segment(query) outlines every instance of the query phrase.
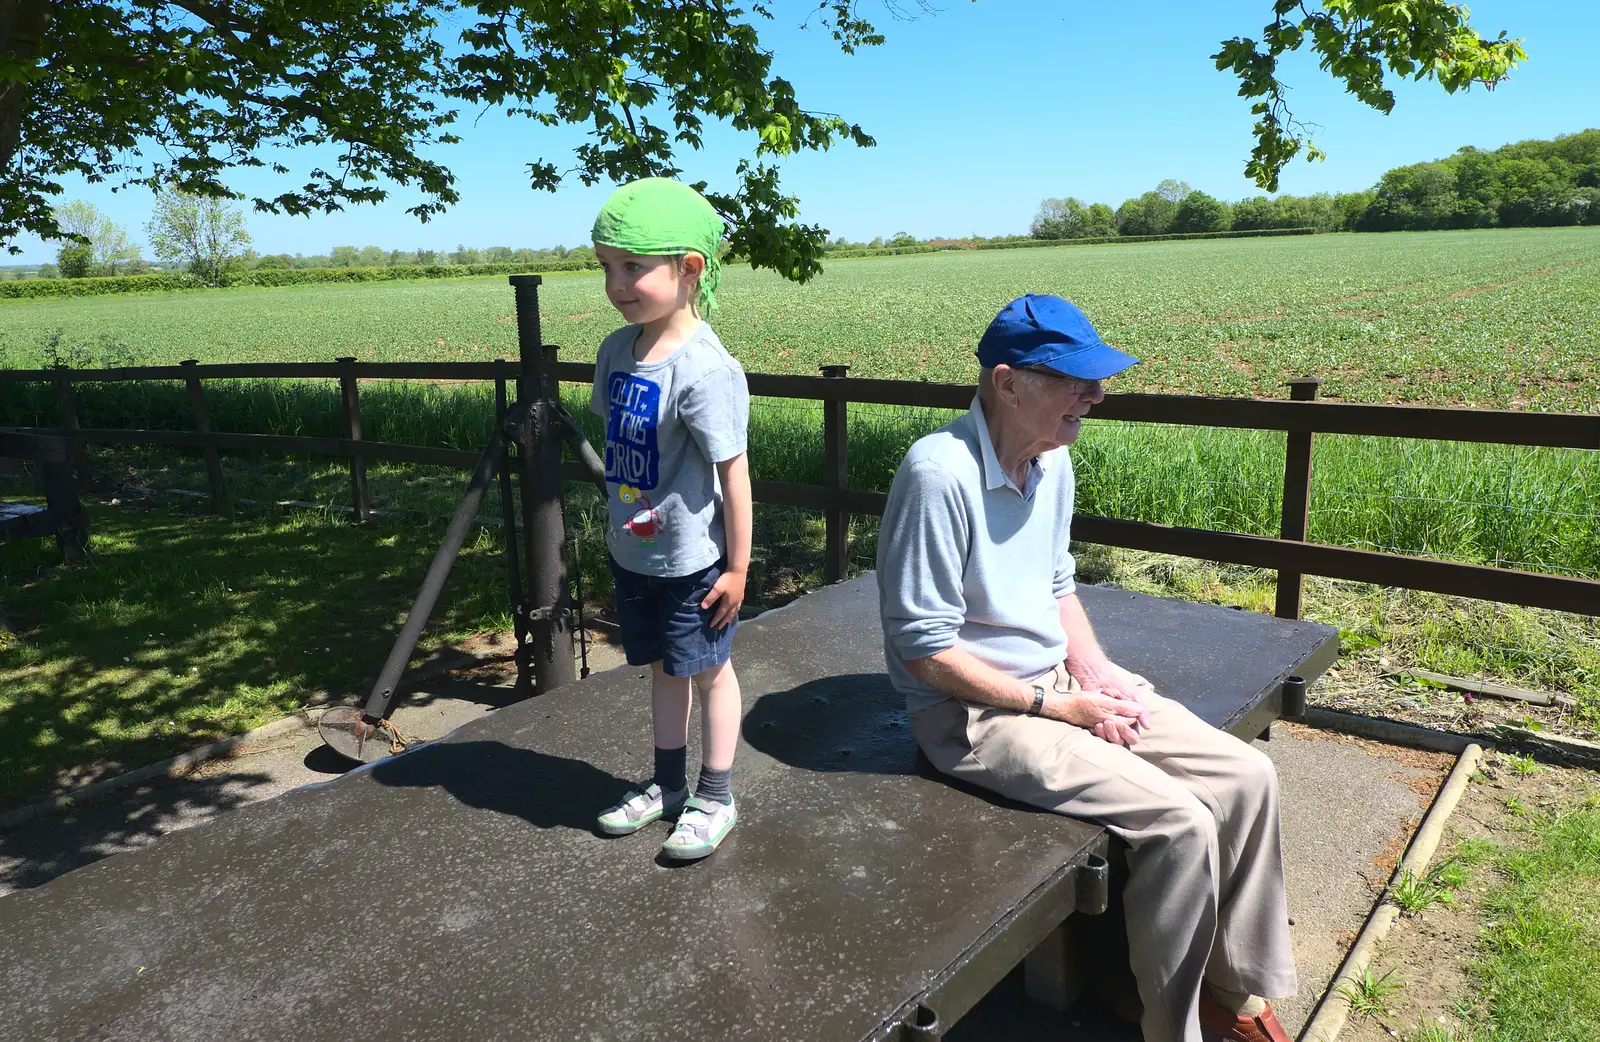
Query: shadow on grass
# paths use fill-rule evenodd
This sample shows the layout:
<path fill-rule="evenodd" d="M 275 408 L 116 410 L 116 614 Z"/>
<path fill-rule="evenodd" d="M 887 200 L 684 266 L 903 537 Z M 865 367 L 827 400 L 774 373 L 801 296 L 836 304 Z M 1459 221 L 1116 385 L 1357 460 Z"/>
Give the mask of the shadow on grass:
<path fill-rule="evenodd" d="M 0 809 L 136 765 L 149 763 L 295 710 L 314 698 L 360 696 L 376 675 L 441 537 L 441 526 L 419 522 L 379 522 L 359 528 L 315 513 L 264 513 L 227 519 L 166 507 L 93 507 L 95 560 L 85 568 L 60 567 L 54 549 L 35 541 L 0 546 L 0 609 L 13 633 L 0 644 Z M 484 533 L 460 555 L 425 639 L 470 631 L 499 623 L 505 599 L 497 533 Z"/>

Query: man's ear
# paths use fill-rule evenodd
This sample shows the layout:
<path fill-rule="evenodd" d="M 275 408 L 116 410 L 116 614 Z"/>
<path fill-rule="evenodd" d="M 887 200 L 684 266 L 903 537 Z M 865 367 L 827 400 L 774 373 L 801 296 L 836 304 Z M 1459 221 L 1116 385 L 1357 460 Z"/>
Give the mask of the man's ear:
<path fill-rule="evenodd" d="M 1014 405 L 1018 397 L 1017 377 L 1015 369 L 1002 363 L 994 366 L 992 380 L 995 393 L 998 399 L 1008 405 Z"/>

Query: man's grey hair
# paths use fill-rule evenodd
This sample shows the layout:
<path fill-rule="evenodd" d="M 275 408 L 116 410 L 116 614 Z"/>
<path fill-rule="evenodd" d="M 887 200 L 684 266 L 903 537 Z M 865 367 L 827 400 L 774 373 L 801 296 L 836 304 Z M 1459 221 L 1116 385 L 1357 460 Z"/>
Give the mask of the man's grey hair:
<path fill-rule="evenodd" d="M 987 408 L 993 400 L 995 391 L 994 378 L 995 370 L 991 367 L 980 367 L 978 383 L 979 402 Z M 1022 389 L 1029 391 L 1037 389 L 1042 381 L 1049 379 L 1048 377 L 1025 368 L 1009 367 L 1015 379 L 1019 381 Z"/>

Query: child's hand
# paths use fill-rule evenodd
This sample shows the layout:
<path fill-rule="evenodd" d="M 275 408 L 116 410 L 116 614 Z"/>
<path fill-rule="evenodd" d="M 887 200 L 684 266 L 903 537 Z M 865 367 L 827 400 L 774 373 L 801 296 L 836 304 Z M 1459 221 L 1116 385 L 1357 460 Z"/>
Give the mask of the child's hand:
<path fill-rule="evenodd" d="M 746 576 L 745 571 L 730 569 L 721 574 L 701 604 L 703 610 L 718 605 L 708 625 L 714 629 L 722 629 L 735 621 L 745 596 Z"/>

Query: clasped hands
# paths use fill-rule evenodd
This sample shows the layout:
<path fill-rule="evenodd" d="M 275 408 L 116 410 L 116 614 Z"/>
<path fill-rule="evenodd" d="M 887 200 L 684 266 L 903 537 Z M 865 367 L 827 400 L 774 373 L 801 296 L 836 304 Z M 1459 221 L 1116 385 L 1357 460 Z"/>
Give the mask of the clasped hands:
<path fill-rule="evenodd" d="M 1149 697 L 1154 687 L 1144 678 L 1108 661 L 1101 666 L 1077 678 L 1082 689 L 1068 693 L 1057 693 L 1056 697 L 1048 700 L 1042 715 L 1085 728 L 1102 740 L 1126 747 L 1137 744 L 1141 731 L 1149 726 Z"/>

